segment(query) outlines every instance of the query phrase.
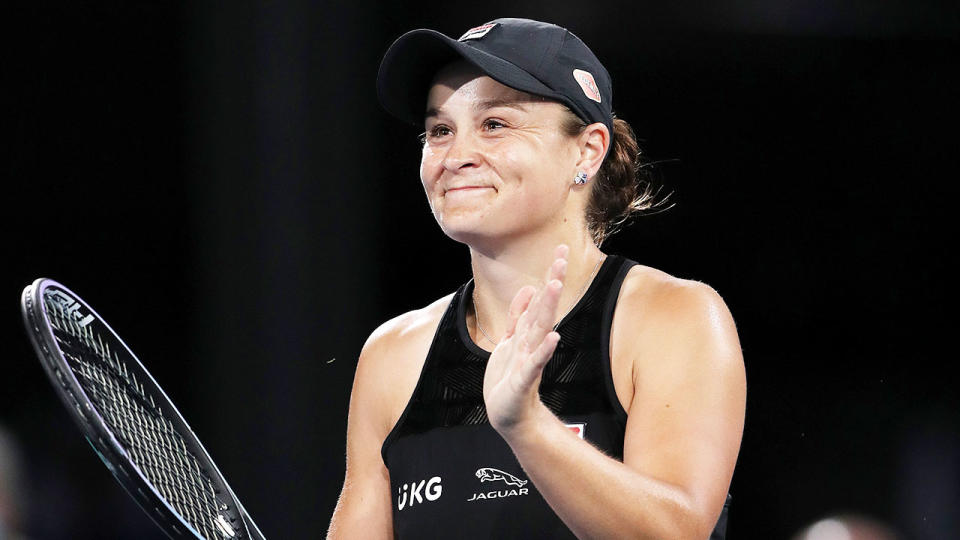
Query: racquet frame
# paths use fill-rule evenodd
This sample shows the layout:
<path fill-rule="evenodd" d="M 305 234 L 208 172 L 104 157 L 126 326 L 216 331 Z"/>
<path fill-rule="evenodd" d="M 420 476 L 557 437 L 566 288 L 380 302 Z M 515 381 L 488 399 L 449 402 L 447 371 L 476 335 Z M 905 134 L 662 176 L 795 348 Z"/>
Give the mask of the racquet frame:
<path fill-rule="evenodd" d="M 247 539 L 261 540 L 265 538 L 235 495 L 201 443 L 166 394 L 119 336 L 83 299 L 58 282 L 40 277 L 24 289 L 21 299 L 22 314 L 29 338 L 58 395 L 85 436 L 105 465 L 128 493 L 167 535 L 176 539 L 206 538 L 182 517 L 136 465 L 87 394 L 64 357 L 52 330 L 52 324 L 46 312 L 44 294 L 51 288 L 62 291 L 77 303 L 70 306 L 70 311 L 79 311 L 78 325 L 92 317 L 125 349 L 127 367 L 142 386 L 150 390 L 154 397 L 155 405 L 183 439 L 188 449 L 204 469 L 216 490 L 222 513 L 216 525 L 219 536 L 206 539 Z"/>

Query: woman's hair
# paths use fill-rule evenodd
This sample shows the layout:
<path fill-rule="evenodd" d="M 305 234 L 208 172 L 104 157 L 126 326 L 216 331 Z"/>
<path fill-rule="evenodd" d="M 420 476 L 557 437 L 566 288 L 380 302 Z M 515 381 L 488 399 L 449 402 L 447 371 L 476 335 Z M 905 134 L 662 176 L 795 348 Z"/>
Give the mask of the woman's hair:
<path fill-rule="evenodd" d="M 658 200 L 659 190 L 655 189 L 652 165 L 641 158 L 641 152 L 634 131 L 627 122 L 614 116 L 610 147 L 601 167 L 594 178 L 586 211 L 587 225 L 595 243 L 599 246 L 610 236 L 619 230 L 631 216 L 662 207 L 669 195 Z M 562 123 L 562 129 L 570 136 L 578 136 L 589 125 L 568 109 L 567 119 Z"/>

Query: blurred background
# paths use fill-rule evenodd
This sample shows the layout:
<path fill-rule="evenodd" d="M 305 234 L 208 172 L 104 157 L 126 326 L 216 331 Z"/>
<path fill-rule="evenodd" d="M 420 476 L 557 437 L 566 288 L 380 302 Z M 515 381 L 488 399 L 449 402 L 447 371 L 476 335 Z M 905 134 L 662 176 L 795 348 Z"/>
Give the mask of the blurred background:
<path fill-rule="evenodd" d="M 957 164 L 958 12 L 953 2 L 765 1 L 681 3 L 502 1 L 448 3 L 167 1 L 26 2 L 4 15 L 4 123 L 8 141 L 3 147 L 4 341 L 9 344 L 0 376 L 0 537 L 41 539 L 160 538 L 160 532 L 119 488 L 62 409 L 24 335 L 17 302 L 22 287 L 41 275 L 59 280 L 90 302 L 132 347 L 177 404 L 268 538 L 312 538 L 324 535 L 342 483 L 348 400 L 356 359 L 365 338 L 380 322 L 451 292 L 469 278 L 468 250 L 443 236 L 431 217 L 418 179 L 418 128 L 395 121 L 378 107 L 374 83 L 381 53 L 405 30 L 428 26 L 452 35 L 502 15 L 535 18 L 567 26 L 588 43 L 613 75 L 615 112 L 632 123 L 677 205 L 668 212 L 640 219 L 603 247 L 678 276 L 704 281 L 722 293 L 737 320 L 749 378 L 746 429 L 732 490 L 729 538 L 790 539 L 828 516 L 856 516 L 913 540 L 960 536 L 960 400 L 948 370 L 956 360 L 950 223 Z"/>

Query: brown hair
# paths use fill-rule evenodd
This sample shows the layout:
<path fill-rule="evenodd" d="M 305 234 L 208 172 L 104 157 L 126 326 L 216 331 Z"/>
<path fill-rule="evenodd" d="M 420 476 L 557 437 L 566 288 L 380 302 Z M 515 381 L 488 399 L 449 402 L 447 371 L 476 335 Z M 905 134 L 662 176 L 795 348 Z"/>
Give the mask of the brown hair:
<path fill-rule="evenodd" d="M 586 211 L 587 225 L 595 243 L 599 246 L 610 236 L 617 231 L 634 215 L 656 209 L 660 211 L 670 194 L 658 199 L 659 190 L 654 187 L 655 179 L 650 164 L 641 158 L 641 153 L 634 131 L 627 122 L 614 116 L 610 147 L 601 167 L 591 183 L 592 187 Z M 561 128 L 570 136 L 578 136 L 588 125 L 570 110 Z"/>

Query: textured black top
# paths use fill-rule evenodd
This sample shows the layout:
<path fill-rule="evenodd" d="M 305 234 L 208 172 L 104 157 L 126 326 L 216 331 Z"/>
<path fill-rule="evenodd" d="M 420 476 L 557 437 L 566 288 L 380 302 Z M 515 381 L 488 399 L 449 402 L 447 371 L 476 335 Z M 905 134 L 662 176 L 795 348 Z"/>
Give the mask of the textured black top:
<path fill-rule="evenodd" d="M 383 443 L 381 453 L 390 475 L 395 538 L 575 538 L 525 475 L 509 446 L 489 424 L 482 395 L 483 377 L 489 354 L 474 343 L 467 332 L 465 316 L 473 285 L 472 281 L 460 287 L 440 321 L 415 390 L 403 414 Z M 539 390 L 543 403 L 576 433 L 613 458 L 622 460 L 624 434 L 627 416 L 616 395 L 610 370 L 609 343 L 611 322 L 622 280 L 634 262 L 612 254 L 605 260 L 585 294 L 556 327 L 561 339 L 553 356 L 546 365 Z M 725 524 L 726 507 L 718 527 L 721 537 Z"/>

